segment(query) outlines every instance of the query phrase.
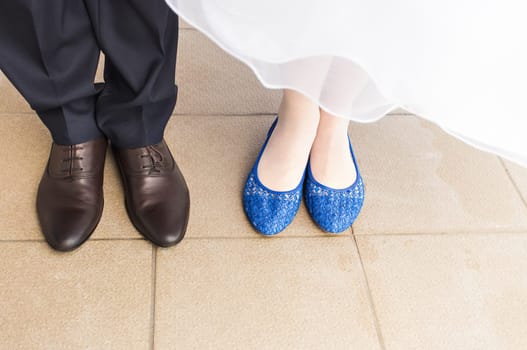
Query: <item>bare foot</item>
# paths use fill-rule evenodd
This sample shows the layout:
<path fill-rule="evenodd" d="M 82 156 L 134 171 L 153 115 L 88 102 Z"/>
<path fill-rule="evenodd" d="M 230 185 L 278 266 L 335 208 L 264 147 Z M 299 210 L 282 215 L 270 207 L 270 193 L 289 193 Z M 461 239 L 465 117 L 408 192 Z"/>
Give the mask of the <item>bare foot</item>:
<path fill-rule="evenodd" d="M 305 170 L 311 147 L 315 138 L 320 117 L 319 106 L 303 95 L 292 90 L 284 90 L 284 94 L 280 108 L 278 122 L 261 157 L 257 171 L 259 180 L 267 187 L 276 191 L 288 191 L 294 189 L 299 185 Z"/>
<path fill-rule="evenodd" d="M 331 188 L 338 189 L 343 189 L 349 187 L 355 182 L 357 175 L 349 147 L 348 134 L 348 130 L 349 120 L 337 117 L 321 109 L 320 110 L 320 121 L 315 139 L 311 150 L 310 163 L 312 174 L 316 181 Z"/>

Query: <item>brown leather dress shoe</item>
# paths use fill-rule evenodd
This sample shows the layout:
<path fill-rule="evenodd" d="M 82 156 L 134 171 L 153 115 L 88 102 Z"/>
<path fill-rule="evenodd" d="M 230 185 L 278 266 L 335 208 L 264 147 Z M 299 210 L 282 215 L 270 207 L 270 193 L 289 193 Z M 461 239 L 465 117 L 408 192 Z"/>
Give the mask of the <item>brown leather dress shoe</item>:
<path fill-rule="evenodd" d="M 102 138 L 96 140 L 70 146 L 64 146 L 53 144 L 47 166 L 39 186 L 37 197 L 37 212 L 43 234 L 51 247 L 60 251 L 70 251 L 78 247 L 87 240 L 95 229 L 101 217 L 103 208 L 103 175 L 107 144 L 106 139 Z"/>
<path fill-rule="evenodd" d="M 125 203 L 128 214 L 136 229 L 146 238 L 158 246 L 166 247 L 174 245 L 183 239 L 188 222 L 190 203 L 188 187 L 166 143 L 162 141 L 161 143 L 145 147 L 130 149 L 113 149 L 116 160 L 120 170 L 125 192 Z"/>

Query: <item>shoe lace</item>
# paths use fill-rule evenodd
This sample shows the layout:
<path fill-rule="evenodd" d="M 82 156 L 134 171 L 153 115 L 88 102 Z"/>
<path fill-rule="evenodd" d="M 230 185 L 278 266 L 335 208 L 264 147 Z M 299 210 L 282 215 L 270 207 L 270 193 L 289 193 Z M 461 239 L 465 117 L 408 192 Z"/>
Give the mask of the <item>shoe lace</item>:
<path fill-rule="evenodd" d="M 85 169 L 82 167 L 75 167 L 73 166 L 74 160 L 81 160 L 81 161 L 85 158 L 81 156 L 79 156 L 75 153 L 79 150 L 85 149 L 81 146 L 72 145 L 67 148 L 63 149 L 63 152 L 67 153 L 63 159 L 62 162 L 65 163 L 70 163 L 61 171 L 70 175 L 75 171 L 82 171 Z"/>
<path fill-rule="evenodd" d="M 141 155 L 141 158 L 149 158 L 150 162 L 150 164 L 143 165 L 142 168 L 145 169 L 149 169 L 151 173 L 152 172 L 161 172 L 160 168 L 162 168 L 164 164 L 163 165 L 164 158 L 162 153 L 157 149 L 153 146 L 147 146 L 146 149 L 148 153 L 146 154 Z"/>

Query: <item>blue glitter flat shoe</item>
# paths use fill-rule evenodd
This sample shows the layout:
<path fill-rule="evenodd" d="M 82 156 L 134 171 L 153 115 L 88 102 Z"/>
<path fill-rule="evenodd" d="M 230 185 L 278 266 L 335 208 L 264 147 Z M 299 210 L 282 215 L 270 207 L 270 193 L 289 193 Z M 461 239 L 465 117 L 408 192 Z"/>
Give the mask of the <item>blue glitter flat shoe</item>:
<path fill-rule="evenodd" d="M 259 162 L 265 148 L 278 120 L 278 117 L 274 122 L 269 131 L 265 142 L 248 177 L 243 194 L 243 199 L 244 209 L 247 216 L 254 228 L 264 235 L 269 236 L 277 234 L 282 231 L 292 222 L 298 211 L 302 198 L 302 189 L 305 176 L 305 171 L 298 186 L 292 190 L 283 192 L 275 191 L 268 188 L 260 182 L 257 172 Z"/>
<path fill-rule="evenodd" d="M 305 183 L 304 193 L 307 209 L 313 220 L 317 223 L 319 227 L 328 232 L 336 234 L 344 231 L 352 225 L 361 210 L 364 200 L 364 186 L 350 141 L 348 142 L 356 171 L 357 177 L 355 181 L 350 187 L 343 189 L 334 189 L 326 186 L 316 181 L 313 176 L 309 162 L 307 168 L 307 175 Z"/>

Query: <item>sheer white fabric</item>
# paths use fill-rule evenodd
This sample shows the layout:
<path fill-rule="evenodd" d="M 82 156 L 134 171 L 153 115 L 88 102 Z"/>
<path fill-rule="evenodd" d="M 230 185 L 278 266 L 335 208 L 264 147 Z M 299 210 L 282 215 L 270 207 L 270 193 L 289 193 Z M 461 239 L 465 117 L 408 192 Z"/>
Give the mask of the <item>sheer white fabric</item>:
<path fill-rule="evenodd" d="M 527 166 L 527 113 L 524 108 L 527 92 L 527 3 L 514 0 L 446 0 L 440 1 L 412 0 L 166 0 L 170 7 L 184 19 L 208 36 L 229 53 L 250 66 L 263 84 L 270 88 L 290 88 L 304 93 L 332 113 L 359 122 L 372 122 L 399 106 L 436 123 L 446 131 L 481 149 L 493 152 Z"/>

